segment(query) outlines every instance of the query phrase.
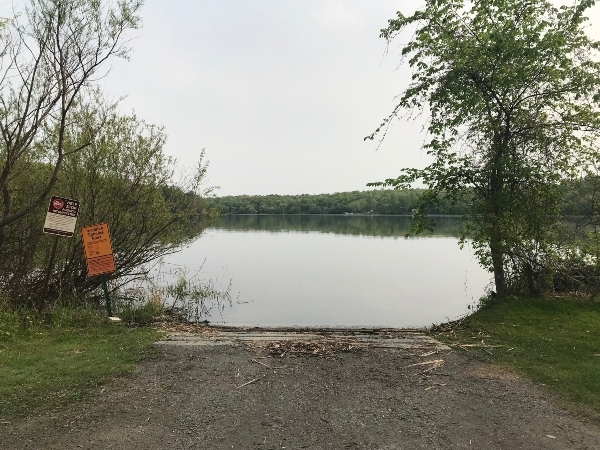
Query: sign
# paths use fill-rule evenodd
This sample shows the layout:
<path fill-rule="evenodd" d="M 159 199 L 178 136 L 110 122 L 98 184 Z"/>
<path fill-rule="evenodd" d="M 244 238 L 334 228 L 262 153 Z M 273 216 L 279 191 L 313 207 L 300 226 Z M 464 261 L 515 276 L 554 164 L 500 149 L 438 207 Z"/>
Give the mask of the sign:
<path fill-rule="evenodd" d="M 82 232 L 83 242 L 89 276 L 94 276 L 112 272 L 116 270 L 113 252 L 110 237 L 108 224 L 105 223 L 81 228 Z"/>
<path fill-rule="evenodd" d="M 69 237 L 73 236 L 79 211 L 79 201 L 56 196 L 52 196 L 50 201 L 43 229 L 44 233 L 52 234 Z"/>

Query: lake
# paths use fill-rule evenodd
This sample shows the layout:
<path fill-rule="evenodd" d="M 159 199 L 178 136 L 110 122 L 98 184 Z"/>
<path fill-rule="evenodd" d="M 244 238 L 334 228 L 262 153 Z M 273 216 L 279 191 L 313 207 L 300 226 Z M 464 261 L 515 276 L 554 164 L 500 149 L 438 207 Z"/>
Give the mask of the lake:
<path fill-rule="evenodd" d="M 411 223 L 411 217 L 385 216 L 355 216 L 243 215 L 228 217 L 206 230 L 202 236 L 189 247 L 167 258 L 165 267 L 186 266 L 189 275 L 198 272 L 200 279 L 212 278 L 216 286 L 224 289 L 231 283 L 232 304 L 221 311 L 214 310 L 208 319 L 215 324 L 238 326 L 263 326 L 420 327 L 456 318 L 468 312 L 468 307 L 477 303 L 491 280 L 491 275 L 480 267 L 469 245 L 461 250 L 458 244 L 460 225 L 456 218 L 436 218 L 436 232 L 416 237 L 405 238 Z"/>

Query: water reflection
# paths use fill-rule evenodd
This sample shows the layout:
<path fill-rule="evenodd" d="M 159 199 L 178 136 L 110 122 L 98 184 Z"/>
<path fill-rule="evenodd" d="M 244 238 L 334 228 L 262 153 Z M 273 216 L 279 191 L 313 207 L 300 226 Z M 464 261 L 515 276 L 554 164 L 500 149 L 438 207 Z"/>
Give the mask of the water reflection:
<path fill-rule="evenodd" d="M 235 215 L 226 217 L 211 228 L 233 231 L 297 232 L 315 232 L 331 234 L 363 236 L 404 237 L 410 230 L 412 218 L 408 216 L 377 216 L 355 215 Z M 440 236 L 459 237 L 461 230 L 461 224 L 456 217 L 437 216 L 432 218 L 436 225 L 433 232 L 426 232 L 421 236 L 429 236 L 433 235 Z"/>
<path fill-rule="evenodd" d="M 189 248 L 171 257 L 168 262 L 189 268 L 192 274 L 201 267 L 200 276 L 214 279 L 223 285 L 232 284 L 232 298 L 238 298 L 240 303 L 211 316 L 209 320 L 214 323 L 248 326 L 378 326 L 401 327 L 424 326 L 454 318 L 467 312 L 467 306 L 477 301 L 490 281 L 490 275 L 480 267 L 468 246 L 462 251 L 457 244 L 460 225 L 456 218 L 439 217 L 435 235 L 403 239 L 410 226 L 411 217 L 383 216 L 252 216 L 230 216 L 209 230 Z"/>

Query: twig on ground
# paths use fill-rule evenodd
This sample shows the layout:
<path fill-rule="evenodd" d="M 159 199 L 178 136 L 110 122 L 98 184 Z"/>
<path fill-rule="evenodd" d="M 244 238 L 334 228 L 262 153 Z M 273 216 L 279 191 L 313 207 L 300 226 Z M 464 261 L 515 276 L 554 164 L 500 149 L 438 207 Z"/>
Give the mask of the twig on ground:
<path fill-rule="evenodd" d="M 443 365 L 444 365 L 444 360 L 440 359 L 436 359 L 438 360 L 434 360 L 417 363 L 406 366 L 404 367 L 406 368 L 420 366 L 430 366 L 421 373 L 425 373 L 434 370 Z"/>
<path fill-rule="evenodd" d="M 256 348 L 262 348 L 268 353 L 270 357 L 300 357 L 307 356 L 314 357 L 335 358 L 337 353 L 344 352 L 358 351 L 362 350 L 362 346 L 357 343 L 339 340 L 317 341 L 303 341 L 285 340 L 262 344 L 254 342 L 250 345 Z"/>
<path fill-rule="evenodd" d="M 261 365 L 270 369 L 272 369 L 272 367 L 259 361 L 255 359 L 251 359 L 251 361 L 255 362 Z"/>
<path fill-rule="evenodd" d="M 278 367 L 270 366 L 266 364 L 262 363 L 262 362 L 255 359 L 250 360 L 254 362 L 255 362 L 263 366 L 273 370 L 282 369 L 289 367 L 287 366 L 280 366 Z"/>
<path fill-rule="evenodd" d="M 503 347 L 500 345 L 496 345 L 482 344 L 476 343 L 478 344 L 455 344 L 463 347 L 470 347 L 485 348 L 483 347 L 490 348 L 494 348 Z"/>
<path fill-rule="evenodd" d="M 451 329 L 450 333 L 454 333 L 454 332 L 462 323 L 468 316 L 465 315 L 465 316 L 460 319 L 459 321 L 455 322 L 455 324 L 453 328 Z"/>
<path fill-rule="evenodd" d="M 442 387 L 448 385 L 445 383 L 435 383 L 432 385 L 425 389 L 425 391 L 427 391 L 435 387 Z"/>
<path fill-rule="evenodd" d="M 236 389 L 239 389 L 243 387 L 253 383 L 265 377 L 266 376 L 262 376 L 257 378 L 256 378 L 245 383 L 241 385 L 236 387 Z"/>

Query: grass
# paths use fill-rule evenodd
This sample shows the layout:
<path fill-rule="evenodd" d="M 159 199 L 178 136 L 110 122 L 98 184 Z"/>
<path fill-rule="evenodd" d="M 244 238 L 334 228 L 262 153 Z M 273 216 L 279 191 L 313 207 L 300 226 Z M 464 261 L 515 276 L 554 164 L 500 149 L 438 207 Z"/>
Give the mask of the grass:
<path fill-rule="evenodd" d="M 184 273 L 173 287 L 167 286 L 165 293 L 148 291 L 139 286 L 132 288 L 119 297 L 113 299 L 113 313 L 123 319 L 123 324 L 116 325 L 106 322 L 106 312 L 92 308 L 81 308 L 82 299 L 71 299 L 71 303 L 53 307 L 51 315 L 39 315 L 34 311 L 11 311 L 0 295 L 0 419 L 27 414 L 40 407 L 53 408 L 78 400 L 96 391 L 98 387 L 113 377 L 125 374 L 133 370 L 138 362 L 154 354 L 154 343 L 162 334 L 148 327 L 131 327 L 130 325 L 151 324 L 158 320 L 175 320 L 164 316 L 164 294 L 171 297 L 184 312 L 185 316 L 198 319 L 209 314 L 213 302 L 218 308 L 224 300 L 230 302 L 229 289 L 222 292 L 215 289 L 211 282 L 201 283 L 192 278 L 186 278 Z"/>
<path fill-rule="evenodd" d="M 494 362 L 516 370 L 554 389 L 563 398 L 600 412 L 600 302 L 574 298 L 559 299 L 551 298 L 511 298 L 487 304 L 453 329 L 453 325 L 442 327 L 437 332 L 439 338 L 451 344 L 471 344 L 461 348 L 487 361 Z"/>
<path fill-rule="evenodd" d="M 130 372 L 136 364 L 154 353 L 153 343 L 161 336 L 157 331 L 146 327 L 133 328 L 107 323 L 93 310 L 58 308 L 50 319 L 22 312 L 18 314 L 0 310 L 0 419 L 11 416 L 24 415 L 40 407 L 55 408 L 97 392 L 96 388 L 116 376 Z M 469 344 L 460 350 L 520 372 L 539 382 L 550 386 L 562 397 L 572 402 L 590 407 L 600 414 L 600 302 L 573 298 L 510 298 L 488 304 L 458 324 L 447 324 L 434 331 L 438 338 L 460 348 L 460 344 Z"/>
<path fill-rule="evenodd" d="M 55 311 L 50 324 L 32 314 L 0 311 L 0 418 L 24 415 L 40 407 L 53 408 L 84 398 L 113 377 L 131 372 L 138 362 L 152 355 L 154 351 L 152 344 L 161 335 L 151 328 L 130 328 L 105 322 L 95 311 L 80 311 L 67 309 Z"/>

